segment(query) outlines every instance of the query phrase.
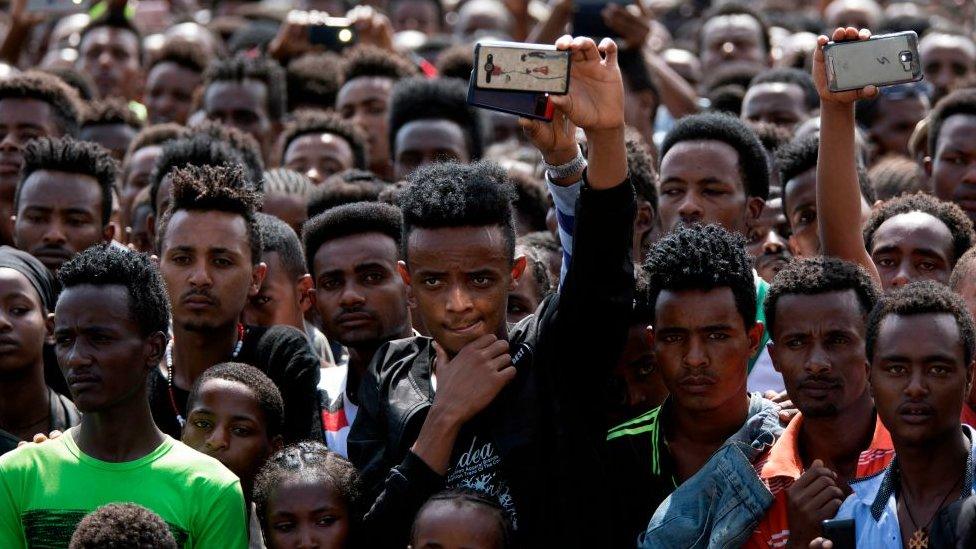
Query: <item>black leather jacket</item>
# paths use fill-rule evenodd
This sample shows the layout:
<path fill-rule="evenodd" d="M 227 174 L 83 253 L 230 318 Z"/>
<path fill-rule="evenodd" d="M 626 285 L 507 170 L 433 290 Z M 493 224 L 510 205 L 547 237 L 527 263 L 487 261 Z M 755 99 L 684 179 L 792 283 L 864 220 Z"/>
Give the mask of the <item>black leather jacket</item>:
<path fill-rule="evenodd" d="M 559 294 L 547 298 L 536 313 L 509 329 L 509 340 L 517 376 L 476 419 L 483 425 L 502 458 L 503 471 L 511 490 L 519 519 L 518 542 L 525 547 L 599 547 L 607 532 L 606 498 L 597 495 L 605 489 L 601 455 L 605 429 L 602 407 L 605 381 L 626 340 L 633 297 L 633 269 L 631 255 L 635 197 L 629 181 L 612 189 L 596 191 L 583 186 L 577 211 L 573 261 Z M 431 370 L 435 355 L 430 338 L 416 337 L 390 342 L 378 351 L 361 386 L 359 411 L 348 439 L 349 457 L 362 473 L 368 497 L 376 499 L 365 519 L 369 547 L 405 547 L 415 513 L 426 499 L 444 487 L 444 479 L 410 451 L 433 401 Z"/>

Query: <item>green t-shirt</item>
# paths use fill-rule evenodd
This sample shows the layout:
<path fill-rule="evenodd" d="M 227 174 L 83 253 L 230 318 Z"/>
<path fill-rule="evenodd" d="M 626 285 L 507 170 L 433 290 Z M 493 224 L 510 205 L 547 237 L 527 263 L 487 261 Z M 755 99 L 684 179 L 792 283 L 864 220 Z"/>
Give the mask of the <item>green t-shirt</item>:
<path fill-rule="evenodd" d="M 82 453 L 74 442 L 74 427 L 54 441 L 24 446 L 0 457 L 0 546 L 6 549 L 23 548 L 63 548 L 67 546 L 76 526 L 85 515 L 103 505 L 111 503 L 134 503 L 152 510 L 166 522 L 181 548 L 248 548 L 248 542 L 244 503 L 239 479 L 219 462 L 167 436 L 162 444 L 149 454 L 137 460 L 117 463 L 105 462 Z"/>

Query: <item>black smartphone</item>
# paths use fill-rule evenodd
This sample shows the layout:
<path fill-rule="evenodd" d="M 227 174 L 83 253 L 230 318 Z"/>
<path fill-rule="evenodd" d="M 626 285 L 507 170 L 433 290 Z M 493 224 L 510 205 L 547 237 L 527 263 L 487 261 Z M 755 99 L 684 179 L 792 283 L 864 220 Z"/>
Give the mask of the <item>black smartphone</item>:
<path fill-rule="evenodd" d="M 319 21 L 308 25 L 308 37 L 311 44 L 323 46 L 331 51 L 341 51 L 346 48 L 355 45 L 357 41 L 357 36 L 351 20 L 347 18 L 333 17 L 325 17 Z"/>
<path fill-rule="evenodd" d="M 574 14 L 572 25 L 574 36 L 586 36 L 598 41 L 605 37 L 615 37 L 616 33 L 605 24 L 602 16 L 602 12 L 608 4 L 628 5 L 632 0 L 575 0 L 574 5 Z"/>
<path fill-rule="evenodd" d="M 554 109 L 548 94 L 540 92 L 512 91 L 503 91 L 478 88 L 476 84 L 476 73 L 472 71 L 467 98 L 467 104 L 477 107 L 515 115 L 522 117 L 546 121 L 552 121 Z"/>
<path fill-rule="evenodd" d="M 832 519 L 822 521 L 822 536 L 832 542 L 834 549 L 856 549 L 855 524 L 854 519 Z"/>

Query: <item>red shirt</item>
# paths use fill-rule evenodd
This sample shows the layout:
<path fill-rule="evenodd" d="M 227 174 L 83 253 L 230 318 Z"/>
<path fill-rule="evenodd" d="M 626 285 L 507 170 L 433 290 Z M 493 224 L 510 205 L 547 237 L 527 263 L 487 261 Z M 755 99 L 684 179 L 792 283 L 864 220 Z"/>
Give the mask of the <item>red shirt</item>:
<path fill-rule="evenodd" d="M 787 490 L 805 471 L 799 451 L 798 444 L 802 421 L 802 414 L 797 414 L 774 445 L 756 461 L 755 467 L 760 477 L 774 496 L 774 501 L 752 535 L 743 547 L 753 548 L 787 547 L 789 539 L 789 527 L 787 515 Z M 855 474 L 857 478 L 874 475 L 884 469 L 895 455 L 890 435 L 880 420 L 876 418 L 874 435 L 868 448 L 860 454 Z"/>

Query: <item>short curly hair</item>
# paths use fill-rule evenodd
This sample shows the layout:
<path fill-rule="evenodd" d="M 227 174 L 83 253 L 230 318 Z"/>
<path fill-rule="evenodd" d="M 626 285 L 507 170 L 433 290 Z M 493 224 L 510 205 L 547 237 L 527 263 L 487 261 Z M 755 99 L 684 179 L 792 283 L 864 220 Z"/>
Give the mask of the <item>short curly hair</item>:
<path fill-rule="evenodd" d="M 276 62 L 270 59 L 262 57 L 253 58 L 238 56 L 236 57 L 213 61 L 204 73 L 204 89 L 217 82 L 228 81 L 241 83 L 245 80 L 254 80 L 262 82 L 267 89 L 267 98 L 266 105 L 268 116 L 273 120 L 281 120 L 287 111 L 286 100 L 287 102 L 286 77 L 284 69 Z"/>
<path fill-rule="evenodd" d="M 742 182 L 746 195 L 767 199 L 769 192 L 769 171 L 767 158 L 764 148 L 756 135 L 744 122 L 728 114 L 711 112 L 688 116 L 679 120 L 665 138 L 661 148 L 661 156 L 662 162 L 669 150 L 679 143 L 689 141 L 720 141 L 732 147 L 738 154 L 738 161 Z"/>
<path fill-rule="evenodd" d="M 125 101 L 117 98 L 90 101 L 82 116 L 81 123 L 81 129 L 92 126 L 123 124 L 138 132 L 145 126 L 145 122 L 138 117 L 129 107 Z"/>
<path fill-rule="evenodd" d="M 346 141 L 353 153 L 354 167 L 358 169 L 367 169 L 367 138 L 363 131 L 351 122 L 344 119 L 334 112 L 305 109 L 293 112 L 293 119 L 286 124 L 279 139 L 280 146 L 279 153 L 279 158 L 283 161 L 290 145 L 293 141 L 306 135 L 315 134 L 329 134 L 337 136 Z"/>
<path fill-rule="evenodd" d="M 418 74 L 417 68 L 405 58 L 375 47 L 362 45 L 346 50 L 343 55 L 345 62 L 342 73 L 342 80 L 344 84 L 356 78 L 363 77 L 385 77 L 396 81 L 413 76 Z"/>
<path fill-rule="evenodd" d="M 873 211 L 865 224 L 863 231 L 866 249 L 870 252 L 876 232 L 884 222 L 896 216 L 916 211 L 926 213 L 942 222 L 949 230 L 952 236 L 954 253 L 952 264 L 973 246 L 976 235 L 971 221 L 963 210 L 955 203 L 944 201 L 924 193 L 917 193 L 898 197 L 884 203 Z"/>
<path fill-rule="evenodd" d="M 170 209 L 163 216 L 158 228 L 156 248 L 162 252 L 168 224 L 173 215 L 178 211 L 203 212 L 217 211 L 239 215 L 244 219 L 247 226 L 252 264 L 259 264 L 262 253 L 262 241 L 255 214 L 260 209 L 261 199 L 260 194 L 248 185 L 241 167 L 233 165 L 205 165 L 199 166 L 191 165 L 184 168 L 175 168 L 172 173 L 172 201 Z"/>
<path fill-rule="evenodd" d="M 192 386 L 187 401 L 187 410 L 191 409 L 198 398 L 201 387 L 208 380 L 215 379 L 236 382 L 250 389 L 257 399 L 259 408 L 264 413 L 266 434 L 269 439 L 281 434 L 284 419 L 284 406 L 281 392 L 272 380 L 263 372 L 251 365 L 234 362 L 226 362 L 217 364 L 205 370 Z"/>
<path fill-rule="evenodd" d="M 286 69 L 288 98 L 289 109 L 308 108 L 330 109 L 334 107 L 337 94 L 342 84 L 342 78 L 344 59 L 337 54 L 332 52 L 317 52 L 303 55 L 289 62 Z"/>
<path fill-rule="evenodd" d="M 88 176 L 95 179 L 101 191 L 101 217 L 102 227 L 109 224 L 112 211 L 113 190 L 119 171 L 118 164 L 106 149 L 96 143 L 68 138 L 51 138 L 43 137 L 28 142 L 24 152 L 24 160 L 20 181 L 17 186 L 14 198 L 14 211 L 18 211 L 20 197 L 25 184 L 32 174 L 38 171 L 57 171 Z"/>
<path fill-rule="evenodd" d="M 953 316 L 958 327 L 962 341 L 965 362 L 967 366 L 972 362 L 976 345 L 976 334 L 972 318 L 962 298 L 946 286 L 932 281 L 918 281 L 893 290 L 883 295 L 871 313 L 867 324 L 866 351 L 868 359 L 873 362 L 882 321 L 889 315 L 908 316 L 927 314 L 949 314 Z"/>
<path fill-rule="evenodd" d="M 132 319 L 136 321 L 143 336 L 148 336 L 157 332 L 168 333 L 170 318 L 169 298 L 158 268 L 149 255 L 135 252 L 110 244 L 99 244 L 85 250 L 63 264 L 57 273 L 62 289 L 59 299 L 63 298 L 67 291 L 78 286 L 123 286 L 129 295 L 129 312 Z"/>
<path fill-rule="evenodd" d="M 755 323 L 757 310 L 755 281 L 751 259 L 744 249 L 744 240 L 741 235 L 731 233 L 716 225 L 680 226 L 653 245 L 648 253 L 642 266 L 648 291 L 649 306 L 654 311 L 661 291 L 711 290 L 728 286 L 734 296 L 737 310 L 742 318 L 745 329 L 749 330 Z"/>
<path fill-rule="evenodd" d="M 77 92 L 81 100 L 86 101 L 90 101 L 96 98 L 96 85 L 91 76 L 70 66 L 66 67 L 65 66 L 59 67 L 58 66 L 39 69 L 40 72 L 46 73 L 56 77 L 62 81 Z"/>
<path fill-rule="evenodd" d="M 244 165 L 244 161 L 239 152 L 235 150 L 227 143 L 203 134 L 197 134 L 165 143 L 162 148 L 162 152 L 155 162 L 149 183 L 150 193 L 150 206 L 154 215 L 158 216 L 164 212 L 159 212 L 158 194 L 164 178 L 180 167 L 199 166 Z"/>
<path fill-rule="evenodd" d="M 439 76 L 446 78 L 456 78 L 468 82 L 474 67 L 471 46 L 467 44 L 457 44 L 446 49 L 439 54 L 436 62 L 436 66 Z"/>
<path fill-rule="evenodd" d="M 303 441 L 288 446 L 274 453 L 268 460 L 256 477 L 254 485 L 253 496 L 258 518 L 263 530 L 267 531 L 271 501 L 277 488 L 291 480 L 300 480 L 307 483 L 320 482 L 325 484 L 336 492 L 340 499 L 346 503 L 353 533 L 358 530 L 358 524 L 365 511 L 362 487 L 358 471 L 350 462 L 318 441 Z"/>
<path fill-rule="evenodd" d="M 171 63 L 195 73 L 202 74 L 208 66 L 211 60 L 205 49 L 199 44 L 180 38 L 175 38 L 165 42 L 161 50 L 155 55 L 146 70 L 147 74 L 158 65 L 165 63 Z"/>
<path fill-rule="evenodd" d="M 499 226 L 502 230 L 506 241 L 508 257 L 513 260 L 516 236 L 514 224 L 512 203 L 516 196 L 515 192 L 504 170 L 492 161 L 480 161 L 469 164 L 462 164 L 453 162 L 437 163 L 422 167 L 410 174 L 407 185 L 399 196 L 399 204 L 402 210 L 404 223 L 403 238 L 403 256 L 409 263 L 407 250 L 410 235 L 415 228 L 432 229 L 460 227 Z"/>
<path fill-rule="evenodd" d="M 262 175 L 265 169 L 261 148 L 257 141 L 252 135 L 232 126 L 227 125 L 215 120 L 206 119 L 197 124 L 189 131 L 193 135 L 200 134 L 207 135 L 216 140 L 224 142 L 241 155 L 248 179 L 258 191 L 263 190 L 263 182 Z"/>
<path fill-rule="evenodd" d="M 39 71 L 29 71 L 13 77 L 0 80 L 0 101 L 7 99 L 28 99 L 40 101 L 49 105 L 59 130 L 66 136 L 76 137 L 80 129 L 81 101 L 77 92 L 58 77 Z"/>
<path fill-rule="evenodd" d="M 484 148 L 485 123 L 481 113 L 475 108 L 467 104 L 467 86 L 457 79 L 443 78 L 430 80 L 418 77 L 400 81 L 394 87 L 389 110 L 389 142 L 391 151 L 395 151 L 396 137 L 402 127 L 411 122 L 422 120 L 448 120 L 458 125 L 464 132 L 471 157 L 474 161 L 482 156 Z"/>
<path fill-rule="evenodd" d="M 153 146 L 161 146 L 170 141 L 177 139 L 186 135 L 186 131 L 184 127 L 175 123 L 163 123 L 145 127 L 134 137 L 130 143 L 124 158 L 129 159 L 137 151 L 143 148 Z"/>
<path fill-rule="evenodd" d="M 68 549 L 100 549 L 122 547 L 129 549 L 177 549 L 178 545 L 172 533 L 164 520 L 154 512 L 142 506 L 130 503 L 113 503 L 99 507 L 84 517 L 78 524 L 70 540 Z"/>
<path fill-rule="evenodd" d="M 400 210 L 394 206 L 377 202 L 358 202 L 335 207 L 309 219 L 303 227 L 303 243 L 308 272 L 314 276 L 314 258 L 321 246 L 332 240 L 349 236 L 367 233 L 378 233 L 390 237 L 396 244 L 399 252 L 402 240 L 402 215 Z"/>
<path fill-rule="evenodd" d="M 271 253 L 277 253 L 284 269 L 292 281 L 296 281 L 307 273 L 306 262 L 301 241 L 293 228 L 280 219 L 274 216 L 259 212 L 255 214 L 261 234 L 262 246 L 262 256 Z"/>
<path fill-rule="evenodd" d="M 764 305 L 766 325 L 770 335 L 774 334 L 777 315 L 777 303 L 785 295 L 819 295 L 832 292 L 854 291 L 865 320 L 879 299 L 880 293 L 867 272 L 861 266 L 835 258 L 822 256 L 789 262 L 775 277 L 768 291 Z"/>
<path fill-rule="evenodd" d="M 790 181 L 811 169 L 817 166 L 819 151 L 819 135 L 812 134 L 801 138 L 791 141 L 776 151 L 776 161 L 780 174 L 780 178 L 783 188 L 783 212 L 789 212 L 786 200 L 786 189 Z M 873 205 L 876 200 L 876 195 L 867 174 L 863 168 L 858 165 L 857 170 L 859 189 L 862 197 L 869 205 Z"/>
<path fill-rule="evenodd" d="M 938 101 L 928 116 L 928 152 L 934 158 L 938 153 L 938 146 L 941 130 L 946 120 L 955 115 L 963 115 L 976 116 L 976 89 L 964 88 L 951 92 Z"/>

